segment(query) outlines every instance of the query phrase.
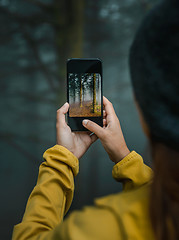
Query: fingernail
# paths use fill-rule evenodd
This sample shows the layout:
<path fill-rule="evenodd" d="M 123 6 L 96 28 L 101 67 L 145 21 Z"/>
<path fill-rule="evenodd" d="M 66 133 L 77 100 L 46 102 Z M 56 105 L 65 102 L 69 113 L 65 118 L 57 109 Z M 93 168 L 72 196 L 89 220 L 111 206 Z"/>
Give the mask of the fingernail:
<path fill-rule="evenodd" d="M 88 120 L 83 120 L 83 124 L 86 125 L 87 125 Z"/>
<path fill-rule="evenodd" d="M 68 103 L 67 101 L 64 105 L 64 106 L 68 105 Z"/>

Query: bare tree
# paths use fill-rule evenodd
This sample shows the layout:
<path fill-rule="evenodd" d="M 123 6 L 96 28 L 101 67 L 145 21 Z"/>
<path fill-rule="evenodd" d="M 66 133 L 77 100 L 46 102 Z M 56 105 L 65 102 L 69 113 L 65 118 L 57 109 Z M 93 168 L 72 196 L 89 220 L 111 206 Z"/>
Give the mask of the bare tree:
<path fill-rule="evenodd" d="M 23 99 L 23 101 L 32 102 L 37 105 L 41 103 L 48 106 L 49 104 L 53 107 L 59 106 L 66 99 L 66 92 L 65 88 L 66 84 L 66 59 L 72 57 L 81 57 L 82 53 L 83 31 L 83 20 L 84 0 L 78 0 L 74 1 L 70 0 L 53 0 L 48 4 L 38 0 L 27 0 L 24 5 L 24 11 L 21 7 L 19 10 L 20 1 L 15 3 L 7 2 L 5 5 L 0 3 L 1 33 L 2 35 L 0 39 L 1 49 L 7 49 L 9 57 L 1 63 L 1 84 L 0 93 L 7 94 L 8 94 L 8 87 L 6 93 L 5 88 L 7 85 L 6 81 L 12 81 L 15 75 L 17 81 L 17 76 L 20 75 L 25 79 L 32 78 L 29 76 L 35 76 L 36 80 L 35 85 L 32 87 L 33 91 L 29 88 L 23 89 L 14 89 L 11 95 Z M 23 111 L 19 111 L 14 105 L 10 103 L 11 110 L 16 117 L 26 119 L 27 123 L 34 120 L 40 124 L 42 116 L 40 112 L 35 109 L 29 109 L 28 113 Z M 13 139 L 1 129 L 0 131 L 2 139 L 15 147 L 20 152 L 20 148 L 11 143 L 18 137 L 17 134 L 13 134 Z M 40 73 L 41 79 L 41 85 L 46 85 L 48 90 L 41 90 L 38 83 L 38 77 Z M 31 137 L 32 133 L 27 130 L 26 134 L 27 142 Z M 51 62 L 46 60 L 49 56 L 53 56 Z M 22 152 L 28 159 L 28 155 L 22 148 Z M 19 46 L 14 50 L 17 52 L 13 54 L 14 46 Z M 48 117 L 42 121 L 51 120 Z M 38 137 L 33 138 L 40 141 Z M 9 132 L 14 130 L 9 128 Z M 38 130 L 33 135 L 38 134 Z M 31 80 L 30 86 L 33 85 Z"/>

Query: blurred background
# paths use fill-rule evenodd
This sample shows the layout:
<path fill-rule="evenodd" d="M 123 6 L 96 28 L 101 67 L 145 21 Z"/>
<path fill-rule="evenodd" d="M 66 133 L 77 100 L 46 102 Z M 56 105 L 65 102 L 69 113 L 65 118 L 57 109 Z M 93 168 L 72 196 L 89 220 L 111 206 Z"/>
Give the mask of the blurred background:
<path fill-rule="evenodd" d="M 135 33 L 142 19 L 157 1 L 152 0 L 54 0 L 0 0 L 0 121 L 0 155 L 1 159 L 0 170 L 0 240 L 11 239 L 13 225 L 17 224 L 22 218 L 28 197 L 37 180 L 39 166 L 43 159 L 42 156 L 44 151 L 56 143 L 55 123 L 56 119 L 56 111 L 66 100 L 66 59 L 73 57 L 97 57 L 103 60 L 104 94 L 113 104 L 121 123 L 127 144 L 130 150 L 134 149 L 144 157 L 146 163 L 150 164 L 149 146 L 140 125 L 133 98 L 130 80 L 128 62 L 129 49 Z M 93 204 L 93 199 L 105 195 L 121 191 L 121 185 L 113 180 L 111 172 L 113 165 L 98 140 L 88 151 L 80 161 L 80 172 L 75 180 L 76 188 L 74 200 L 70 212 L 74 209 L 79 209 L 88 204 Z"/>

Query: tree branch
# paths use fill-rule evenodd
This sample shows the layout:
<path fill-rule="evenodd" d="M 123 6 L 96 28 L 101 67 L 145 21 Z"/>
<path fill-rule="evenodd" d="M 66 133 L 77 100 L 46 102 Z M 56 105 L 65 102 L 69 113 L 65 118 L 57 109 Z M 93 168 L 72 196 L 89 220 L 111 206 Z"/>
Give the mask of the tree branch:
<path fill-rule="evenodd" d="M 0 133 L 0 138 L 4 140 L 6 142 L 11 146 L 15 148 L 17 151 L 21 153 L 29 160 L 34 164 L 37 165 L 39 165 L 40 162 L 39 159 L 34 156 L 26 150 L 24 149 L 18 144 L 13 140 L 13 136 L 14 138 L 13 134 L 7 133 L 3 134 L 5 133 Z"/>

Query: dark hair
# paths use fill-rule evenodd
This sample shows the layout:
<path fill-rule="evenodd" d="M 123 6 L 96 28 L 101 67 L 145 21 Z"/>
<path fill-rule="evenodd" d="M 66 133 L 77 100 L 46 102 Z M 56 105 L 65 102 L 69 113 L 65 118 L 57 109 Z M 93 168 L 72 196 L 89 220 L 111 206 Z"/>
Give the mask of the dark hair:
<path fill-rule="evenodd" d="M 179 152 L 176 151 L 168 147 L 163 144 L 151 140 L 152 148 L 152 153 L 154 161 L 154 177 L 153 182 L 151 187 L 150 200 L 150 213 L 153 229 L 157 240 L 179 240 Z"/>
<path fill-rule="evenodd" d="M 136 99 L 143 113 L 144 118 L 148 125 L 152 136 L 157 140 L 177 150 L 179 147 L 179 81 L 179 66 L 178 68 L 179 60 L 179 0 L 166 0 L 158 4 L 155 8 L 151 10 L 142 23 L 136 35 L 130 50 L 130 68 L 132 83 Z"/>
<path fill-rule="evenodd" d="M 156 239 L 160 240 L 169 239 L 174 240 L 179 239 L 179 65 L 179 0 L 164 0 L 153 9 L 151 10 L 142 23 L 136 35 L 130 50 L 130 64 L 131 78 L 134 91 L 135 97 L 141 109 L 144 118 L 150 130 L 154 164 L 154 177 L 151 189 L 150 210 L 151 208 L 151 219 Z"/>

